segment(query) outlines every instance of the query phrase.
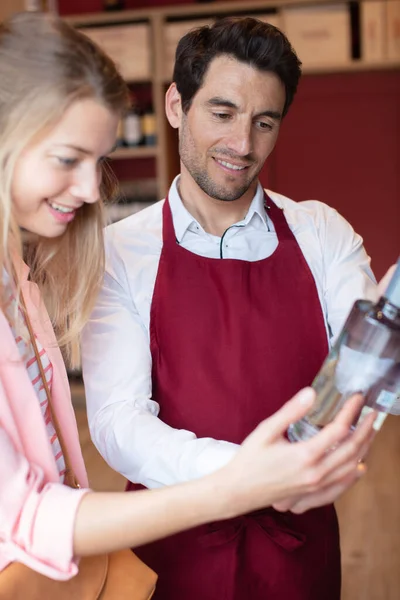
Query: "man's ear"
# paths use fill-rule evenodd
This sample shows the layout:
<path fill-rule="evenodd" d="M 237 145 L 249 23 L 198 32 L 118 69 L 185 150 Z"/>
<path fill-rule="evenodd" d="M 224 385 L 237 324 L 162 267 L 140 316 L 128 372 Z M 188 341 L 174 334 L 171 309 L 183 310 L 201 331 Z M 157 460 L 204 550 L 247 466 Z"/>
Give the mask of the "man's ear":
<path fill-rule="evenodd" d="M 166 93 L 165 100 L 165 109 L 167 118 L 171 126 L 176 129 L 180 128 L 181 122 L 182 112 L 181 97 L 178 91 L 175 83 L 172 83 L 168 89 Z"/>

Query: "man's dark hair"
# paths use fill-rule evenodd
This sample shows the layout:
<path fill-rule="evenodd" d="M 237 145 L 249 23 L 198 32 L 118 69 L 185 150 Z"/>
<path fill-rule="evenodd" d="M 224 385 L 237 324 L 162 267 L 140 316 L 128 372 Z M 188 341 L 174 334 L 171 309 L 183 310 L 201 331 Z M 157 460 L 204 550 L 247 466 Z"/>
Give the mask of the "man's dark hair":
<path fill-rule="evenodd" d="M 220 20 L 211 26 L 203 26 L 191 31 L 181 38 L 177 46 L 173 79 L 181 96 L 183 112 L 187 112 L 195 95 L 202 85 L 207 70 L 212 60 L 218 56 L 226 54 L 241 62 L 248 64 L 260 70 L 275 73 L 285 86 L 286 94 L 283 116 L 286 114 L 293 100 L 301 74 L 301 63 L 286 36 L 278 29 L 272 25 L 254 18 L 231 18 L 227 17 Z"/>

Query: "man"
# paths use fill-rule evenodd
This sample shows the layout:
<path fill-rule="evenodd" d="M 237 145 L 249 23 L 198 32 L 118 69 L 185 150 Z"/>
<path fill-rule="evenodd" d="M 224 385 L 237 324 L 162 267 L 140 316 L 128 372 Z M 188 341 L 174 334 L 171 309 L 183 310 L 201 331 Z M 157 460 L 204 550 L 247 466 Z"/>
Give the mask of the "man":
<path fill-rule="evenodd" d="M 285 36 L 273 26 L 251 19 L 227 19 L 187 34 L 178 45 L 173 82 L 166 94 L 166 112 L 171 126 L 178 129 L 181 172 L 172 185 L 167 199 L 107 229 L 107 272 L 99 299 L 83 340 L 83 364 L 91 433 L 96 446 L 110 465 L 131 480 L 151 488 L 198 478 L 228 462 L 246 435 L 263 419 L 273 414 L 296 390 L 311 383 L 356 297 L 375 297 L 375 283 L 361 239 L 335 210 L 317 202 L 296 203 L 276 193 L 262 191 L 257 175 L 275 146 L 281 123 L 293 99 L 300 76 L 300 63 Z M 281 504 L 274 507 L 237 519 L 199 528 L 140 549 L 138 554 L 160 574 L 156 598 L 172 600 L 262 600 L 338 600 L 340 596 L 340 555 L 336 516 L 332 506 L 320 506 L 334 500 L 351 482 L 345 477 L 332 487 L 318 481 L 317 496 Z M 315 509 L 299 514 L 306 507 Z"/>

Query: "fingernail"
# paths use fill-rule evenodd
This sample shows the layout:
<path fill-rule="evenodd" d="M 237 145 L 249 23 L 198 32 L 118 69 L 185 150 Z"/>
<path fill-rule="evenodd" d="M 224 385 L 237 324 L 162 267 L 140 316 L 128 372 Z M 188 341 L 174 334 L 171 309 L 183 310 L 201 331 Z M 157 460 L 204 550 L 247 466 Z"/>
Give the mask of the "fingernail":
<path fill-rule="evenodd" d="M 356 468 L 358 477 L 360 477 L 364 475 L 366 473 L 367 469 L 366 464 L 363 462 L 359 462 Z"/>
<path fill-rule="evenodd" d="M 300 403 L 300 404 L 305 405 L 311 404 L 314 400 L 315 396 L 315 392 L 311 387 L 307 387 L 300 391 L 298 395 L 298 399 Z"/>

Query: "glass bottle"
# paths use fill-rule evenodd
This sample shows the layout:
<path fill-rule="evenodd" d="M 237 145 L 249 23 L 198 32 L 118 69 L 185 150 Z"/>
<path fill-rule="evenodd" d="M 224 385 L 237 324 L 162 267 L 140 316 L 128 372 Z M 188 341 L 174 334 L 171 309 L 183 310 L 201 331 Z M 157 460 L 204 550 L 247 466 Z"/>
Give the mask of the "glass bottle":
<path fill-rule="evenodd" d="M 24 10 L 31 12 L 44 12 L 48 11 L 50 12 L 57 13 L 58 9 L 56 0 L 24 0 Z"/>
<path fill-rule="evenodd" d="M 339 336 L 312 385 L 317 395 L 316 402 L 308 415 L 289 427 L 288 434 L 290 441 L 296 441 L 308 439 L 333 420 L 348 398 L 356 392 L 362 393 L 364 397 L 363 407 L 353 426 L 367 413 L 373 410 L 378 412 L 374 428 L 379 430 L 388 413 L 398 414 L 400 410 L 399 396 L 400 392 L 400 259 L 385 293 L 376 304 L 365 300 L 356 301 Z"/>
<path fill-rule="evenodd" d="M 125 117 L 124 124 L 124 141 L 127 146 L 137 146 L 141 144 L 143 138 L 142 125 L 140 111 L 137 104 L 136 99 L 132 96 L 132 104 L 130 109 Z"/>
<path fill-rule="evenodd" d="M 116 146 L 118 147 L 122 147 L 125 145 L 124 136 L 124 120 L 120 119 L 117 130 Z"/>
<path fill-rule="evenodd" d="M 121 10 L 125 8 L 125 4 L 124 0 L 103 0 L 102 5 L 103 3 L 103 10 L 108 11 Z"/>
<path fill-rule="evenodd" d="M 145 145 L 156 145 L 157 140 L 156 131 L 156 119 L 152 105 L 148 105 L 142 117 L 142 126 L 143 140 Z"/>

